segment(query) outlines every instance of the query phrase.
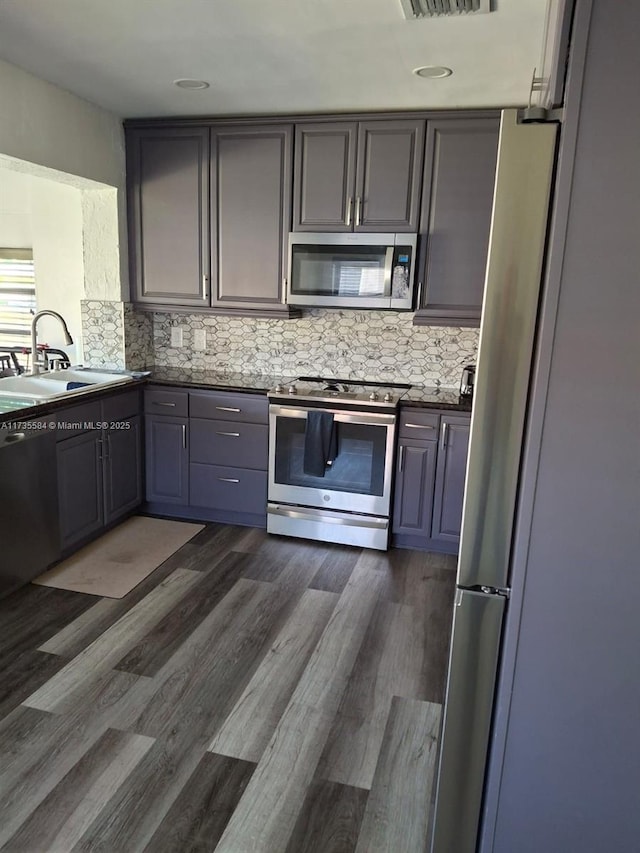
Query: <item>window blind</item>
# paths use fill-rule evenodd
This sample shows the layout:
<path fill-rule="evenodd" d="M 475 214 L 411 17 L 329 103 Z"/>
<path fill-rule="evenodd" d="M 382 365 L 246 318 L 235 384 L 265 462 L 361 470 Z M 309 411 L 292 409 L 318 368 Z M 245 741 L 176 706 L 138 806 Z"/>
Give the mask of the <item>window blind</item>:
<path fill-rule="evenodd" d="M 29 346 L 31 319 L 36 310 L 36 299 L 33 256 L 32 249 L 10 249 L 2 248 L 0 252 L 0 350 L 5 346 Z"/>

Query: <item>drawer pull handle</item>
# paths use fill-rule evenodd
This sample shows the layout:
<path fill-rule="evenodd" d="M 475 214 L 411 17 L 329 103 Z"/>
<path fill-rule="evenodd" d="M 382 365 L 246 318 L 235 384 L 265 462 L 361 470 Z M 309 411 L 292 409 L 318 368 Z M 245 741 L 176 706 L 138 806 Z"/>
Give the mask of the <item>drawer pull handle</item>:
<path fill-rule="evenodd" d="M 218 480 L 224 482 L 237 484 L 240 483 L 240 480 L 236 478 L 231 478 L 219 477 Z"/>
<path fill-rule="evenodd" d="M 432 425 L 428 425 L 409 423 L 404 423 L 403 426 L 407 428 L 427 429 L 432 430 L 436 428 Z"/>
<path fill-rule="evenodd" d="M 153 405 L 168 407 L 176 407 L 176 403 L 174 402 L 173 402 L 152 401 Z"/>
<path fill-rule="evenodd" d="M 220 406 L 215 406 L 216 410 L 228 412 L 240 413 L 242 410 L 239 408 Z"/>
<path fill-rule="evenodd" d="M 236 437 L 240 437 L 240 433 L 238 432 L 225 432 L 219 431 L 215 434 L 223 436 Z"/>

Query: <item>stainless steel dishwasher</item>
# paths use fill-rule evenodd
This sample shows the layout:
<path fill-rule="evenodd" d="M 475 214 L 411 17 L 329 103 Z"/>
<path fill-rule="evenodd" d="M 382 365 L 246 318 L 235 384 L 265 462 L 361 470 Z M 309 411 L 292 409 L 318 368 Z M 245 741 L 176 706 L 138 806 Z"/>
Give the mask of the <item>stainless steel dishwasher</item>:
<path fill-rule="evenodd" d="M 11 429 L 4 427 L 0 429 L 0 597 L 3 597 L 43 572 L 60 554 L 55 433 L 46 429 L 30 428 L 25 424 L 23 428 Z"/>

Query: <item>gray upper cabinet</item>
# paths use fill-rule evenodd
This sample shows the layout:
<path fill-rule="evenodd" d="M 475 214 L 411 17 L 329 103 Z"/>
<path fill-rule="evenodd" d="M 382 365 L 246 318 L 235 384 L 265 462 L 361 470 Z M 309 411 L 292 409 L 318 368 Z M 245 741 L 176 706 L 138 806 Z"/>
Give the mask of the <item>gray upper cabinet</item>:
<path fill-rule="evenodd" d="M 418 224 L 424 141 L 424 120 L 375 120 L 359 122 L 337 122 L 298 124 L 296 130 L 294 185 L 294 231 L 383 231 L 416 232 Z"/>
<path fill-rule="evenodd" d="M 284 268 L 291 217 L 292 148 L 293 130 L 291 125 L 249 125 L 211 128 L 211 219 L 212 287 L 211 306 L 219 312 L 249 309 L 263 315 L 286 316 L 289 311 L 283 300 Z"/>
<path fill-rule="evenodd" d="M 352 225 L 355 177 L 357 122 L 329 122 L 325 123 L 297 125 L 295 133 L 294 214 L 294 231 L 352 231 Z"/>
<path fill-rule="evenodd" d="M 127 129 L 127 163 L 129 218 L 129 246 L 133 299 L 141 304 L 195 306 L 209 306 L 208 278 L 209 270 L 208 181 L 209 129 L 201 127 L 189 128 L 168 127 L 159 129 Z"/>
<path fill-rule="evenodd" d="M 499 122 L 497 118 L 444 119 L 428 122 L 420 228 L 422 235 L 418 277 L 423 282 L 421 303 L 414 317 L 415 324 L 477 326 L 480 319 L 489 236 L 498 141 Z"/>
<path fill-rule="evenodd" d="M 391 120 L 363 122 L 359 124 L 354 230 L 369 231 L 417 232 L 418 222 L 424 143 L 424 121 Z"/>

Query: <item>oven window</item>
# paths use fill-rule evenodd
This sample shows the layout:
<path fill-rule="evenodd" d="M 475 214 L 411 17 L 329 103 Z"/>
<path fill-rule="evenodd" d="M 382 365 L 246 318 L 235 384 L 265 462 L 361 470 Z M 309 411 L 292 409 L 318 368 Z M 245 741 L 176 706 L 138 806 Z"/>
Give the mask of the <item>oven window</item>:
<path fill-rule="evenodd" d="M 277 417 L 276 425 L 275 482 L 282 485 L 313 488 L 364 495 L 382 496 L 384 487 L 385 462 L 387 426 L 366 424 L 336 423 L 338 453 L 331 466 L 327 467 L 324 477 L 304 473 L 305 432 L 306 420 L 301 418 Z"/>
<path fill-rule="evenodd" d="M 365 247 L 336 246 L 293 245 L 292 253 L 291 293 L 299 295 L 357 297 L 364 296 L 385 296 L 385 276 L 386 246 L 369 246 Z"/>

